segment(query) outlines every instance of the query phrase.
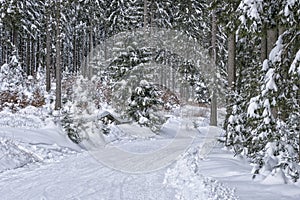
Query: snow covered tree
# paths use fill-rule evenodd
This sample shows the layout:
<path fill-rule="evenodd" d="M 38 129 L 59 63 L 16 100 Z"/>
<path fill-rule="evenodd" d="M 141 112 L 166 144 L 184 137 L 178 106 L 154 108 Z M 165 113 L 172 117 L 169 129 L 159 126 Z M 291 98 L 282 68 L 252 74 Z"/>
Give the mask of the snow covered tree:
<path fill-rule="evenodd" d="M 271 118 L 269 125 L 263 131 L 270 131 L 270 137 L 265 140 L 263 144 L 265 150 L 263 154 L 263 166 L 269 166 L 268 170 L 277 173 L 283 171 L 283 175 L 297 181 L 299 177 L 298 171 L 300 169 L 290 161 L 298 162 L 298 155 L 295 151 L 299 151 L 299 140 L 296 139 L 297 130 L 293 128 L 289 129 L 286 128 L 286 124 L 290 124 L 289 120 L 296 116 L 299 111 L 297 108 L 299 107 L 299 100 L 295 95 L 299 94 L 299 74 L 295 73 L 295 68 L 293 64 L 297 63 L 299 59 L 297 55 L 299 51 L 299 40 L 300 36 L 298 30 L 298 26 L 295 22 L 295 20 L 299 20 L 299 14 L 294 13 L 293 10 L 299 10 L 299 4 L 287 1 L 282 3 L 278 8 L 278 13 L 281 17 L 278 19 L 279 23 L 286 23 L 285 31 L 279 36 L 276 44 L 269 54 L 268 59 L 264 61 L 263 69 L 265 72 L 265 81 L 262 87 L 262 91 L 260 95 L 261 105 L 265 108 L 261 114 L 264 119 L 263 123 L 268 122 L 268 118 Z M 268 151 L 265 149 L 273 149 L 272 151 Z M 259 130 L 258 128 L 258 133 L 263 133 Z M 274 161 L 274 157 L 277 159 Z"/>
<path fill-rule="evenodd" d="M 5 108 L 9 108 L 12 112 L 17 111 L 18 108 L 23 101 L 23 97 L 24 97 L 22 93 L 23 87 L 23 75 L 21 67 L 17 59 L 16 55 L 13 55 L 10 62 L 1 66 L 1 72 L 0 76 L 1 84 L 1 105 L 0 109 L 2 110 Z"/>
<path fill-rule="evenodd" d="M 174 26 L 173 21 L 174 23 L 175 10 L 176 4 L 174 1 L 170 0 L 159 1 L 147 0 L 147 11 L 146 20 L 148 24 L 149 24 L 151 28 L 157 28 L 155 27 L 162 28 L 173 28 Z"/>
<path fill-rule="evenodd" d="M 164 117 L 163 117 L 158 113 L 159 109 L 163 109 L 162 108 L 163 103 L 161 99 L 159 99 L 160 96 L 159 91 L 156 87 L 156 86 L 152 84 L 145 80 L 142 80 L 139 85 L 132 93 L 129 105 L 128 114 L 131 118 L 132 118 L 142 126 L 146 126 L 151 128 L 150 129 L 154 132 L 158 132 L 165 121 Z"/>
<path fill-rule="evenodd" d="M 65 107 L 64 111 L 62 112 L 62 116 L 61 123 L 64 130 L 67 134 L 70 139 L 75 143 L 80 143 L 83 139 L 82 135 L 79 132 L 78 122 L 74 121 L 75 116 L 74 116 L 75 114 L 73 110 L 71 110 L 71 106 L 67 105 L 71 103 L 70 102 L 66 104 Z M 69 109 L 68 107 L 69 106 Z"/>
<path fill-rule="evenodd" d="M 282 1 L 278 3 L 257 1 L 242 1 L 239 6 L 240 20 L 237 49 L 237 72 L 238 74 L 236 86 L 237 93 L 242 99 L 241 104 L 234 104 L 232 112 L 235 114 L 237 110 L 241 110 L 239 117 L 235 115 L 230 116 L 227 134 L 227 141 L 229 145 L 251 158 L 251 162 L 255 165 L 253 170 L 254 176 L 257 174 L 270 175 L 281 174 L 284 181 L 287 182 L 286 176 L 294 181 L 299 178 L 297 165 L 298 153 L 297 155 L 299 141 L 297 137 L 297 131 L 295 128 L 289 129 L 286 127 L 291 127 L 289 120 L 297 118 L 299 100 L 295 98 L 298 93 L 299 83 L 299 77 L 292 62 L 298 63 L 297 53 L 299 50 L 299 33 L 297 33 L 298 26 L 294 22 L 299 19 L 299 14 L 295 13 L 295 10 L 299 10 L 299 4 L 294 2 Z M 291 112 L 291 108 L 295 108 L 295 112 Z M 248 116 L 244 116 L 247 109 Z M 238 53 L 241 46 L 242 52 Z M 240 133 L 240 127 L 244 130 Z M 231 142 L 236 140 L 236 144 Z M 276 39 L 279 32 L 280 36 Z M 232 126 L 236 123 L 236 127 Z"/>
<path fill-rule="evenodd" d="M 7 107 L 10 111 L 14 112 L 29 105 L 32 105 L 38 107 L 44 105 L 44 100 L 43 91 L 44 93 L 43 85 L 40 85 L 39 74 L 35 78 L 31 76 L 26 77 L 16 54 L 16 51 L 14 51 L 9 63 L 5 63 L 1 68 L 0 75 L 1 84 L 0 91 L 1 96 L 0 101 L 1 106 L 0 107 L 0 111 Z"/>
<path fill-rule="evenodd" d="M 93 134 L 98 131 L 100 134 L 100 129 L 96 127 L 96 121 L 100 106 L 99 104 L 105 102 L 99 102 L 99 95 L 103 91 L 99 91 L 98 84 L 97 80 L 90 80 L 82 76 L 78 76 L 68 81 L 71 81 L 70 87 L 71 93 L 69 97 L 65 101 L 63 105 L 62 112 L 62 117 L 61 122 L 64 129 L 68 136 L 73 142 L 78 143 L 87 138 L 89 134 Z"/>

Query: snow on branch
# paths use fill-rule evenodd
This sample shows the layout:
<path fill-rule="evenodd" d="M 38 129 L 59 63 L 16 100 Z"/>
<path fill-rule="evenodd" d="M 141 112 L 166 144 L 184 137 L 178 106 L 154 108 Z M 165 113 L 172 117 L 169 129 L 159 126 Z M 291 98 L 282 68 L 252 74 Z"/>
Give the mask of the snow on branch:
<path fill-rule="evenodd" d="M 289 70 L 289 73 L 296 73 L 296 70 L 298 74 L 300 77 L 300 48 L 296 54 L 295 59 L 293 61 Z M 298 67 L 297 65 L 298 63 Z"/>

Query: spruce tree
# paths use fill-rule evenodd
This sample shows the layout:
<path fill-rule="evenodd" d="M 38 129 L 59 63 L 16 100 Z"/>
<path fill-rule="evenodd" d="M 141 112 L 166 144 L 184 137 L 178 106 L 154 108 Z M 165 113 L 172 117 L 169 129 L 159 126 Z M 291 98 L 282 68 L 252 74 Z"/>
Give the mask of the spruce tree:
<path fill-rule="evenodd" d="M 162 96 L 160 95 L 160 91 L 156 88 L 156 86 L 152 84 L 145 80 L 141 80 L 138 87 L 136 87 L 131 96 L 131 98 L 129 104 L 128 115 L 132 118 L 142 126 L 146 126 L 151 128 L 150 129 L 154 132 L 158 132 L 165 121 L 165 119 L 158 113 L 159 107 L 162 107 L 163 103 L 161 99 L 158 97 Z"/>

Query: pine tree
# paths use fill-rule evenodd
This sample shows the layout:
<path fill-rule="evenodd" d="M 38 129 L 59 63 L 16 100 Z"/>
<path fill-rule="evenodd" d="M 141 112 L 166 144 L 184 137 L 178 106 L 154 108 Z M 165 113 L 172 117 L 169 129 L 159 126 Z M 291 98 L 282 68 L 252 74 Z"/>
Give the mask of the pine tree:
<path fill-rule="evenodd" d="M 163 103 L 161 99 L 158 98 L 162 95 L 160 95 L 159 91 L 156 87 L 156 86 L 150 83 L 145 80 L 142 80 L 139 85 L 133 92 L 131 96 L 130 102 L 129 104 L 128 115 L 132 118 L 142 126 L 146 126 L 151 128 L 150 129 L 154 132 L 158 132 L 165 121 L 163 117 L 159 115 L 158 111 L 159 107 L 162 107 Z"/>
<path fill-rule="evenodd" d="M 241 38 L 238 45 L 242 44 L 243 53 L 241 59 L 237 53 L 237 66 L 243 66 L 242 70 L 238 69 L 237 90 L 243 91 L 240 95 L 243 97 L 241 110 L 248 110 L 248 117 L 242 116 L 245 131 L 241 133 L 234 130 L 229 122 L 229 128 L 234 131 L 227 132 L 227 136 L 230 136 L 229 141 L 233 141 L 243 136 L 243 139 L 237 143 L 239 145 L 231 144 L 234 148 L 239 147 L 240 152 L 244 152 L 249 157 L 254 165 L 253 174 L 267 174 L 272 171 L 271 175 L 278 173 L 283 174 L 283 178 L 286 182 L 286 177 L 297 180 L 299 176 L 298 171 L 299 170 L 295 162 L 299 158 L 296 152 L 298 144 L 297 130 L 293 129 L 288 129 L 290 123 L 289 119 L 295 119 L 299 102 L 295 97 L 299 82 L 297 82 L 298 78 L 295 72 L 289 73 L 288 71 L 291 67 L 292 60 L 295 60 L 299 45 L 297 43 L 299 35 L 296 30 L 295 20 L 300 18 L 293 10 L 297 10 L 299 7 L 298 3 L 293 3 L 286 1 L 281 2 L 278 4 L 274 3 L 257 1 L 242 1 L 238 8 L 242 14 L 239 18 L 242 22 L 239 26 L 239 37 Z M 273 47 L 277 32 L 282 34 L 278 38 L 275 46 Z M 253 46 L 260 46 L 261 52 L 257 49 L 253 50 Z M 290 114 L 292 106 L 296 111 Z M 248 45 L 252 43 L 251 49 L 247 50 Z M 259 75 L 258 84 L 254 84 L 257 80 L 257 75 Z M 268 34 L 268 41 L 264 42 L 266 36 Z M 245 52 L 253 52 L 246 56 Z M 266 60 L 261 60 L 260 58 L 269 58 Z M 236 119 L 236 117 L 229 117 L 229 119 Z M 264 56 L 265 52 L 268 57 Z M 264 31 L 266 28 L 266 35 Z"/>

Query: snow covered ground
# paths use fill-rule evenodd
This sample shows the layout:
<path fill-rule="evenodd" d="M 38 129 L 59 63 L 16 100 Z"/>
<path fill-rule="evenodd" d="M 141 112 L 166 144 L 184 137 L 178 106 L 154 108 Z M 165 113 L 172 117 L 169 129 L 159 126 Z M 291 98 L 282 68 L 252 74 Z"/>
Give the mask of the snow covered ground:
<path fill-rule="evenodd" d="M 300 200 L 300 184 L 283 184 L 280 177 L 276 177 L 265 179 L 258 179 L 252 180 L 251 170 L 252 168 L 245 159 L 236 157 L 230 152 L 224 148 L 221 144 L 217 143 L 210 152 L 206 156 L 202 156 L 203 143 L 200 143 L 200 145 L 191 147 L 172 168 L 171 166 L 167 171 L 165 179 L 165 184 L 176 189 L 176 196 L 180 199 L 206 199 L 201 196 L 204 192 L 209 198 L 207 199 L 226 199 L 255 200 Z M 199 128 L 203 133 L 207 131 L 207 127 Z M 207 182 L 214 182 L 214 184 L 206 185 Z M 203 182 L 205 186 L 203 189 Z M 213 194 L 209 192 L 214 191 Z"/>
<path fill-rule="evenodd" d="M 159 199 L 163 200 L 184 199 L 190 200 L 203 199 L 242 199 L 262 199 L 266 200 L 281 199 L 300 200 L 300 184 L 291 185 L 275 184 L 276 178 L 272 181 L 251 180 L 251 168 L 247 162 L 240 158 L 236 158 L 213 139 L 212 134 L 216 136 L 220 135 L 222 131 L 208 126 L 207 118 L 198 116 L 198 131 L 193 127 L 195 118 L 171 118 L 160 135 L 152 135 L 144 129 L 134 126 L 127 125 L 116 128 L 114 134 L 105 138 L 108 143 L 106 147 L 116 147 L 120 150 L 145 158 L 142 163 L 156 163 L 156 170 L 136 173 L 129 173 L 121 169 L 115 169 L 104 163 L 94 154 L 76 145 L 69 140 L 62 131 L 49 121 L 43 123 L 29 115 L 24 115 L 22 119 L 13 115 L 4 117 L 0 126 L 0 199 L 81 199 L 138 200 Z M 114 154 L 114 159 L 124 164 L 125 167 L 134 166 L 131 159 L 124 158 L 122 154 Z M 108 153 L 99 158 L 110 159 L 112 155 Z M 163 161 L 168 161 L 163 165 L 157 165 Z M 23 121 L 31 121 L 26 126 Z M 13 122 L 19 120 L 18 124 Z"/>

